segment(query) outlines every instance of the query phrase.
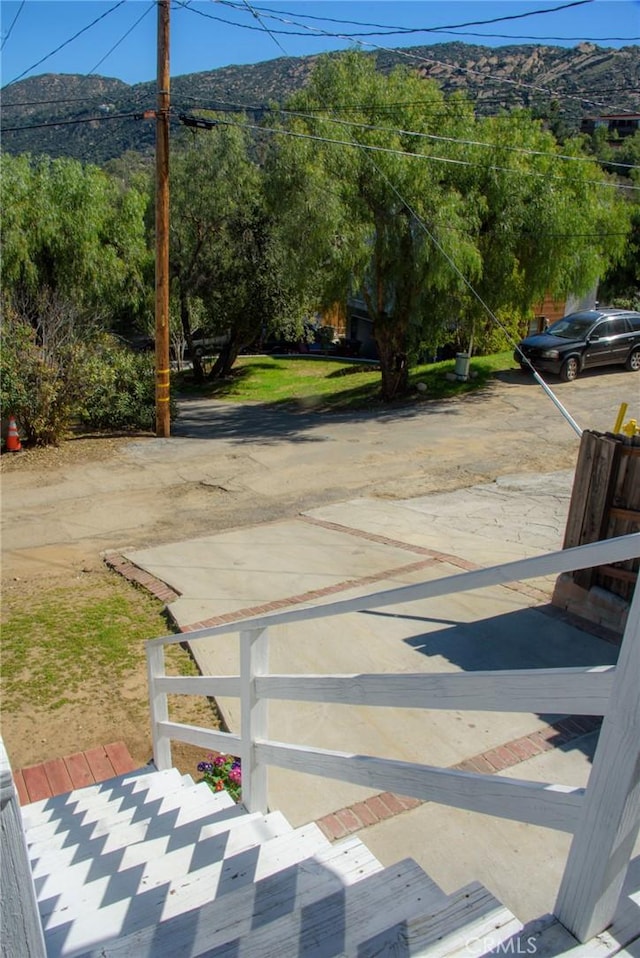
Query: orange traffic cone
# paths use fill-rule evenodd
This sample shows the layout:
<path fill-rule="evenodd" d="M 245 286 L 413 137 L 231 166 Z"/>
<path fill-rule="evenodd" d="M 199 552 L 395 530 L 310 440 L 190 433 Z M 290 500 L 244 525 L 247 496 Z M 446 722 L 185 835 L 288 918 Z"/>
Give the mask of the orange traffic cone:
<path fill-rule="evenodd" d="M 8 430 L 6 442 L 6 450 L 9 452 L 21 451 L 22 448 L 17 427 L 16 421 L 14 416 L 9 416 Z"/>

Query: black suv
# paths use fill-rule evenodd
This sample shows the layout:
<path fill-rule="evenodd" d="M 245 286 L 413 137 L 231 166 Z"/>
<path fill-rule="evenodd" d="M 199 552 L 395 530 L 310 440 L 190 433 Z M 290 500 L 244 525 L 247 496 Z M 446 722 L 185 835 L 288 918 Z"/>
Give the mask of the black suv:
<path fill-rule="evenodd" d="M 583 369 L 612 364 L 625 365 L 628 370 L 640 371 L 640 312 L 610 308 L 601 308 L 572 313 L 550 325 L 546 331 L 526 338 L 520 342 L 513 355 L 524 371 L 532 366 L 537 370 L 556 374 L 564 381 L 573 381 Z"/>

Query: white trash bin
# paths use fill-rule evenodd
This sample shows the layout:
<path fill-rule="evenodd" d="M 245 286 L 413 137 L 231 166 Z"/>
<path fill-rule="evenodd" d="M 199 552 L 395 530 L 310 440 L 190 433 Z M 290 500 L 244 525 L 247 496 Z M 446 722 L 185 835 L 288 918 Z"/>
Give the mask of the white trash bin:
<path fill-rule="evenodd" d="M 469 377 L 470 355 L 466 353 L 456 353 L 455 370 L 456 378 L 460 381 L 467 381 Z"/>

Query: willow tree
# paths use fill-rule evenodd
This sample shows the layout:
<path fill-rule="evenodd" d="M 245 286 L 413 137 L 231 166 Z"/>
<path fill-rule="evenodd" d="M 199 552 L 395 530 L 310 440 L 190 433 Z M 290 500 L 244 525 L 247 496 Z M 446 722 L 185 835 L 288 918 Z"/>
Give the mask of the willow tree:
<path fill-rule="evenodd" d="M 407 391 L 410 344 L 465 316 L 470 322 L 481 308 L 477 294 L 494 308 L 527 308 L 547 290 L 576 290 L 592 280 L 617 251 L 592 236 L 611 223 L 616 207 L 613 191 L 601 186 L 605 177 L 584 157 L 573 165 L 559 159 L 555 140 L 527 115 L 506 118 L 484 129 L 467 100 L 458 94 L 446 99 L 436 84 L 400 67 L 387 74 L 377 71 L 374 58 L 353 52 L 320 58 L 308 86 L 291 98 L 281 116 L 281 136 L 272 160 L 272 198 L 291 249 L 291 267 L 314 291 L 320 307 L 345 296 L 347 289 L 360 292 L 367 306 L 380 359 L 383 398 L 388 400 Z M 576 144 L 564 148 L 579 154 Z"/>
<path fill-rule="evenodd" d="M 466 318 L 470 324 L 489 326 L 494 323 L 485 306 L 516 317 L 525 314 L 548 293 L 558 298 L 583 294 L 593 289 L 613 263 L 623 256 L 630 218 L 616 181 L 584 152 L 583 139 L 566 140 L 560 149 L 553 135 L 525 110 L 476 121 L 473 136 L 454 147 L 461 162 L 451 174 L 458 189 L 475 198 L 478 215 L 476 242 L 482 261 L 482 273 L 474 285 L 474 294 L 467 297 Z"/>
<path fill-rule="evenodd" d="M 125 317 L 129 319 L 144 310 L 147 293 L 144 281 L 144 270 L 148 260 L 144 219 L 148 196 L 140 189 L 122 187 L 115 179 L 99 168 L 66 158 L 3 155 L 0 194 L 3 216 L 0 228 L 3 254 L 2 288 L 5 295 L 23 303 L 45 297 L 70 304 L 76 313 L 102 317 L 105 324 L 112 328 Z"/>
<path fill-rule="evenodd" d="M 195 306 L 208 331 L 227 334 L 227 340 L 209 374 L 212 379 L 227 375 L 241 350 L 251 345 L 264 330 L 287 321 L 299 297 L 290 284 L 286 258 L 273 229 L 273 217 L 266 206 L 263 169 L 254 158 L 250 133 L 242 118 L 221 117 L 217 126 L 214 114 L 207 114 L 212 127 L 199 133 L 174 154 L 172 166 L 172 193 L 170 267 L 173 294 L 178 303 L 184 336 L 193 355 L 191 321 Z M 194 354 L 194 371 L 197 379 L 204 379 L 201 361 Z"/>
<path fill-rule="evenodd" d="M 376 71 L 374 59 L 352 52 L 339 57 L 320 58 L 309 85 L 289 101 L 281 123 L 291 135 L 280 138 L 274 163 L 272 187 L 283 231 L 288 235 L 292 249 L 291 266 L 304 282 L 314 283 L 319 307 L 344 298 L 347 290 L 359 291 L 366 302 L 380 359 L 383 398 L 390 400 L 408 389 L 409 349 L 414 332 L 427 320 L 437 324 L 446 316 L 445 299 L 450 290 L 463 287 L 445 257 L 452 256 L 470 278 L 478 275 L 481 262 L 469 233 L 469 205 L 462 194 L 448 186 L 441 165 L 425 158 L 431 146 L 420 134 L 458 126 L 458 113 L 471 111 L 458 97 L 448 105 L 435 83 L 428 82 L 402 68 L 385 75 Z M 437 233 L 442 250 L 430 238 Z"/>

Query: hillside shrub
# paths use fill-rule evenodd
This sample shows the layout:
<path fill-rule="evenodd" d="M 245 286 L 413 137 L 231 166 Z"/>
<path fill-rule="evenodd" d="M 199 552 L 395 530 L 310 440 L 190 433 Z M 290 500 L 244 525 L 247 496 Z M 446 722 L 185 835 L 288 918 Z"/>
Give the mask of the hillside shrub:
<path fill-rule="evenodd" d="M 82 355 L 85 351 L 82 344 L 71 341 L 59 342 L 54 346 L 42 340 L 30 319 L 10 304 L 4 303 L 3 339 L 0 362 L 0 409 L 4 424 L 11 414 L 18 420 L 20 435 L 29 443 L 35 445 L 58 444 L 69 429 L 81 382 Z"/>
<path fill-rule="evenodd" d="M 153 430 L 155 426 L 155 384 L 153 355 L 133 352 L 128 348 L 115 342 L 112 337 L 104 337 L 85 366 L 85 380 L 82 391 L 82 399 L 78 412 L 79 421 L 88 428 L 104 430 Z"/>
<path fill-rule="evenodd" d="M 81 319 L 70 306 L 45 298 L 18 306 L 10 300 L 4 302 L 3 342 L 0 357 L 0 412 L 5 425 L 10 415 L 17 419 L 21 438 L 31 445 L 57 445 L 78 425 L 99 430 L 153 430 L 155 423 L 155 382 L 152 356 L 135 353 L 116 339 Z"/>

